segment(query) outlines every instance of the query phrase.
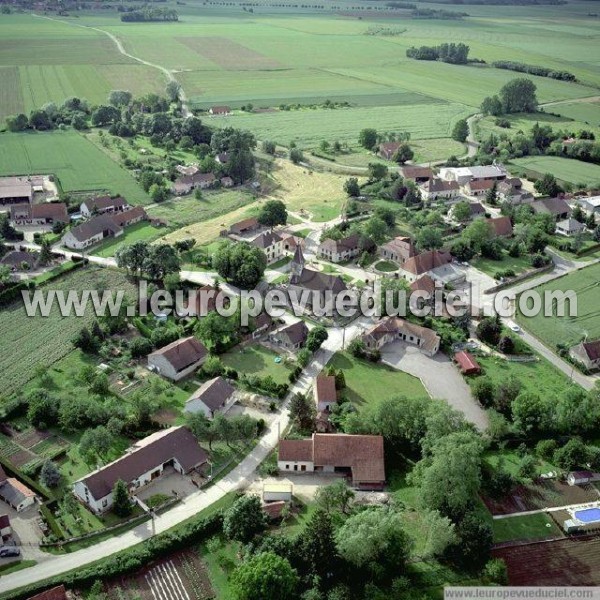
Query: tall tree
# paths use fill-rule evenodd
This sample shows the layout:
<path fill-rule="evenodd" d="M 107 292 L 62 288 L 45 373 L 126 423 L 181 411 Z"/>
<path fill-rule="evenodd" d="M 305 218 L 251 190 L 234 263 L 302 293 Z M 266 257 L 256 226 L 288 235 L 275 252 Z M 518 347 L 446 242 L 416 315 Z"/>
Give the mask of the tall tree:
<path fill-rule="evenodd" d="M 235 540 L 245 543 L 250 542 L 255 536 L 263 531 L 267 525 L 267 517 L 262 508 L 260 498 L 254 495 L 245 495 L 238 498 L 230 508 L 225 512 L 223 520 L 223 531 L 229 539 Z"/>
<path fill-rule="evenodd" d="M 113 488 L 113 504 L 112 509 L 115 514 L 120 517 L 128 517 L 132 512 L 133 508 L 127 487 L 123 480 L 119 479 L 115 484 Z"/>
<path fill-rule="evenodd" d="M 230 579 L 230 585 L 236 600 L 288 600 L 294 597 L 299 583 L 298 575 L 287 559 L 283 558 L 272 552 L 261 552 L 245 560 L 233 573 Z"/>

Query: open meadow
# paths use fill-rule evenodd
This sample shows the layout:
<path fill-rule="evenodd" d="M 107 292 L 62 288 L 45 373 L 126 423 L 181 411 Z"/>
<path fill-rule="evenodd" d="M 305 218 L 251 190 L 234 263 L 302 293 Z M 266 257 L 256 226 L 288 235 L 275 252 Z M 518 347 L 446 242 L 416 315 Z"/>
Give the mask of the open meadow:
<path fill-rule="evenodd" d="M 513 159 L 510 162 L 525 171 L 539 177 L 546 173 L 551 173 L 559 180 L 572 183 L 576 185 L 581 184 L 585 186 L 596 186 L 600 185 L 600 166 L 598 165 L 567 158 L 551 156 L 533 156 L 521 158 Z"/>

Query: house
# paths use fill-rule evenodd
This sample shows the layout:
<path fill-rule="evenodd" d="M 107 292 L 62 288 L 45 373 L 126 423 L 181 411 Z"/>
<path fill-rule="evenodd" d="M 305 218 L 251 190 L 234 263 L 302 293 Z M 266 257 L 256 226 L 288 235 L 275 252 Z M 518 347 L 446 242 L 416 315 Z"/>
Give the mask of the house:
<path fill-rule="evenodd" d="M 531 206 L 536 214 L 550 214 L 558 221 L 564 220 L 570 217 L 571 213 L 571 209 L 564 199 L 556 197 L 554 198 L 549 198 L 532 202 Z"/>
<path fill-rule="evenodd" d="M 314 398 L 317 412 L 329 412 L 334 405 L 337 404 L 337 396 L 335 376 L 329 375 L 321 374 L 317 376 L 314 388 Z"/>
<path fill-rule="evenodd" d="M 124 228 L 140 222 L 148 220 L 148 216 L 145 210 L 142 206 L 138 206 L 127 209 L 122 212 L 112 215 L 111 218 L 116 225 Z"/>
<path fill-rule="evenodd" d="M 442 198 L 447 199 L 453 198 L 459 195 L 460 189 L 460 185 L 455 181 L 448 181 L 436 178 L 432 178 L 419 186 L 426 200 L 434 200 Z"/>
<path fill-rule="evenodd" d="M 304 246 L 305 242 L 303 238 L 299 236 L 296 236 L 291 233 L 286 232 L 282 232 L 281 234 L 283 241 L 283 245 L 284 251 L 289 252 L 295 252 L 297 246 Z"/>
<path fill-rule="evenodd" d="M 114 221 L 111 215 L 107 214 L 100 214 L 74 227 L 65 233 L 61 243 L 68 248 L 75 250 L 82 250 L 99 242 L 108 237 L 118 237 L 124 233 L 123 228 Z"/>
<path fill-rule="evenodd" d="M 393 158 L 400 146 L 400 142 L 384 142 L 379 145 L 379 155 L 383 158 L 387 160 L 393 160 Z"/>
<path fill-rule="evenodd" d="M 499 217 L 488 219 L 488 223 L 491 225 L 494 236 L 499 237 L 511 237 L 513 234 L 513 228 L 512 223 L 510 217 L 506 216 Z"/>
<path fill-rule="evenodd" d="M 326 434 L 314 433 L 310 439 L 296 440 L 280 440 L 278 450 L 278 467 L 281 472 L 299 472 L 346 475 L 353 487 L 364 490 L 382 490 L 385 484 L 384 446 L 382 436 L 372 435 Z"/>
<path fill-rule="evenodd" d="M 253 232 L 257 230 L 261 227 L 256 217 L 251 217 L 246 219 L 242 220 L 231 225 L 228 231 L 229 234 L 237 235 L 241 235 Z"/>
<path fill-rule="evenodd" d="M 172 192 L 176 195 L 185 195 L 197 188 L 204 189 L 211 187 L 216 181 L 215 173 L 201 173 L 197 172 L 192 175 L 184 175 L 177 178 L 171 187 Z"/>
<path fill-rule="evenodd" d="M 283 238 L 276 232 L 268 231 L 262 233 L 251 242 L 251 244 L 261 249 L 267 257 L 267 264 L 270 264 L 279 260 L 284 257 L 284 249 Z"/>
<path fill-rule="evenodd" d="M 69 218 L 67 208 L 65 203 L 45 203 L 36 205 L 27 204 L 11 205 L 10 216 L 10 223 L 15 228 L 27 226 L 41 226 L 52 225 L 55 223 L 69 223 Z"/>
<path fill-rule="evenodd" d="M 411 283 L 409 287 L 410 287 L 411 293 L 419 293 L 426 294 L 429 299 L 433 300 L 436 289 L 436 285 L 434 280 L 427 274 L 420 277 Z"/>
<path fill-rule="evenodd" d="M 500 181 L 506 179 L 508 173 L 502 164 L 495 163 L 491 165 L 465 167 L 447 168 L 440 169 L 440 177 L 447 181 L 454 181 L 463 186 L 473 180 L 495 180 Z"/>
<path fill-rule="evenodd" d="M 252 337 L 256 338 L 263 334 L 271 328 L 273 324 L 273 320 L 271 316 L 266 312 L 261 312 L 258 316 L 254 318 L 254 328 L 252 332 Z"/>
<path fill-rule="evenodd" d="M 33 596 L 27 599 L 30 600 L 68 600 L 67 592 L 65 586 L 61 584 L 61 585 L 51 588 Z"/>
<path fill-rule="evenodd" d="M 212 419 L 217 412 L 225 412 L 235 401 L 236 389 L 222 377 L 218 376 L 206 382 L 199 387 L 186 402 L 184 409 L 184 413 L 195 413 L 202 412 L 207 418 Z"/>
<path fill-rule="evenodd" d="M 13 477 L 8 477 L 0 465 L 0 498 L 19 513 L 35 503 L 37 498 L 36 494 L 20 481 Z"/>
<path fill-rule="evenodd" d="M 35 268 L 40 254 L 31 252 L 14 250 L 9 252 L 0 259 L 0 264 L 9 267 L 12 271 L 31 270 Z"/>
<path fill-rule="evenodd" d="M 566 479 L 569 486 L 581 485 L 585 485 L 600 480 L 600 474 L 587 470 L 580 471 L 575 471 L 569 472 Z"/>
<path fill-rule="evenodd" d="M 8 206 L 16 204 L 30 204 L 33 200 L 34 188 L 31 182 L 28 178 L 20 177 L 2 177 L 0 180 L 0 206 Z"/>
<path fill-rule="evenodd" d="M 600 214 L 600 196 L 592 196 L 590 197 L 584 197 L 576 199 L 576 203 L 587 213 L 589 214 L 593 213 Z"/>
<path fill-rule="evenodd" d="M 325 239 L 318 247 L 317 253 L 319 257 L 335 263 L 351 260 L 360 254 L 361 250 L 360 245 L 360 236 L 356 234 L 339 240 Z"/>
<path fill-rule="evenodd" d="M 470 216 L 471 220 L 476 218 L 485 216 L 485 209 L 481 203 L 477 202 L 470 202 L 469 205 L 470 212 Z"/>
<path fill-rule="evenodd" d="M 400 274 L 411 283 L 423 275 L 429 274 L 435 279 L 432 273 L 438 268 L 452 263 L 452 257 L 450 253 L 442 250 L 429 250 L 406 259 L 400 266 Z"/>
<path fill-rule="evenodd" d="M 465 351 L 459 351 L 454 354 L 454 360 L 461 371 L 462 375 L 477 375 L 481 373 L 481 368 L 473 356 L 469 352 Z"/>
<path fill-rule="evenodd" d="M 114 213 L 122 211 L 129 207 L 124 198 L 118 196 L 113 198 L 107 195 L 91 198 L 81 203 L 80 207 L 80 211 L 83 217 L 89 218 L 97 214 Z"/>
<path fill-rule="evenodd" d="M 0 515 L 0 542 L 4 543 L 12 539 L 12 529 L 8 515 Z"/>
<path fill-rule="evenodd" d="M 404 236 L 399 236 L 384 244 L 379 249 L 379 253 L 382 258 L 402 264 L 407 260 L 417 254 L 416 249 L 411 238 Z"/>
<path fill-rule="evenodd" d="M 96 470 L 75 482 L 73 486 L 73 494 L 95 513 L 100 514 L 109 510 L 113 502 L 113 489 L 118 480 L 125 482 L 131 494 L 161 476 L 165 468 L 171 465 L 179 474 L 187 474 L 207 464 L 209 456 L 199 445 L 194 435 L 185 427 L 179 426 L 161 430 L 136 442 L 122 457 Z"/>
<path fill-rule="evenodd" d="M 304 321 L 300 320 L 290 325 L 286 325 L 272 332 L 269 336 L 270 341 L 275 344 L 289 350 L 298 350 L 305 344 L 309 331 Z"/>
<path fill-rule="evenodd" d="M 220 179 L 221 186 L 226 188 L 230 188 L 234 186 L 234 181 L 231 177 L 227 176 L 225 176 Z"/>
<path fill-rule="evenodd" d="M 423 353 L 429 356 L 434 356 L 439 350 L 441 339 L 433 330 L 416 325 L 398 317 L 388 317 L 381 320 L 363 335 L 362 339 L 366 346 L 371 350 L 379 350 L 387 344 L 397 341 L 404 341 L 420 348 Z"/>
<path fill-rule="evenodd" d="M 202 343 L 191 335 L 190 337 L 179 339 L 164 347 L 154 351 L 148 355 L 148 368 L 155 371 L 165 377 L 174 381 L 178 381 L 196 371 L 204 362 L 208 355 L 208 351 Z"/>
<path fill-rule="evenodd" d="M 210 115 L 215 116 L 228 116 L 232 114 L 231 108 L 228 106 L 224 105 L 222 106 L 212 106 L 208 111 Z"/>
<path fill-rule="evenodd" d="M 494 180 L 485 179 L 481 180 L 477 179 L 473 179 L 468 182 L 465 187 L 467 194 L 471 196 L 485 196 L 488 191 L 491 190 L 495 182 Z"/>
<path fill-rule="evenodd" d="M 228 163 L 230 159 L 229 153 L 227 152 L 221 152 L 217 154 L 215 158 L 216 162 L 223 165 Z"/>
<path fill-rule="evenodd" d="M 187 176 L 191 176 L 197 173 L 198 173 L 199 169 L 197 165 L 193 164 L 194 165 L 178 165 L 175 167 L 176 171 L 182 175 Z"/>
<path fill-rule="evenodd" d="M 584 341 L 570 349 L 569 354 L 573 360 L 581 363 L 589 370 L 600 369 L 600 340 L 596 340 L 590 342 Z"/>
<path fill-rule="evenodd" d="M 530 203 L 534 201 L 534 196 L 523 188 L 523 183 L 521 179 L 512 177 L 508 177 L 498 183 L 498 187 L 497 190 L 499 199 L 514 206 L 522 204 Z"/>
<path fill-rule="evenodd" d="M 262 498 L 264 503 L 281 501 L 286 502 L 291 502 L 293 494 L 293 483 L 277 482 L 272 483 L 264 483 L 263 485 Z"/>
<path fill-rule="evenodd" d="M 572 218 L 569 218 L 564 220 L 557 222 L 556 227 L 556 233 L 561 235 L 570 236 L 580 233 L 584 232 L 586 229 L 586 225 Z"/>
<path fill-rule="evenodd" d="M 417 183 L 423 183 L 432 179 L 433 179 L 434 175 L 433 170 L 428 167 L 417 166 L 411 165 L 405 165 L 400 168 L 402 176 L 404 179 L 413 181 Z"/>

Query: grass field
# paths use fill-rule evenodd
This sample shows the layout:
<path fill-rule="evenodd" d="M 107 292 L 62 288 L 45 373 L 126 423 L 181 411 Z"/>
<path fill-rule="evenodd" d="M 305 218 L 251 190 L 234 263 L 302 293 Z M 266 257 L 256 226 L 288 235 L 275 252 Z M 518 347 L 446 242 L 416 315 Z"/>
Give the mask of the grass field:
<path fill-rule="evenodd" d="M 551 107 L 552 112 L 556 112 L 567 117 L 593 126 L 600 129 L 600 101 L 591 102 L 575 102 L 562 104 Z"/>
<path fill-rule="evenodd" d="M 48 367 L 72 351 L 72 339 L 81 328 L 93 320 L 92 311 L 87 311 L 84 317 L 61 317 L 58 307 L 54 306 L 49 317 L 27 317 L 22 301 L 18 301 L 0 311 L 0 375 L 0 387 L 4 396 L 9 396 L 18 391 L 34 376 L 34 369 L 38 366 Z M 84 267 L 49 283 L 43 290 L 85 290 L 100 289 L 111 290 L 122 289 L 133 298 L 135 288 L 120 271 L 92 267 Z"/>
<path fill-rule="evenodd" d="M 518 167 L 534 172 L 540 176 L 546 173 L 553 173 L 557 179 L 575 184 L 592 185 L 600 185 L 600 166 L 572 159 L 550 156 L 536 156 L 513 159 L 510 162 Z"/>
<path fill-rule="evenodd" d="M 532 268 L 530 258 L 527 256 L 523 256 L 516 258 L 509 256 L 508 253 L 504 253 L 502 260 L 494 260 L 479 256 L 471 260 L 470 264 L 477 269 L 493 277 L 498 271 L 502 271 L 508 269 L 512 269 L 517 276 Z"/>
<path fill-rule="evenodd" d="M 384 365 L 357 359 L 348 353 L 344 352 L 335 354 L 328 365 L 343 370 L 347 386 L 345 390 L 349 400 L 358 408 L 368 404 L 372 404 L 396 395 L 411 397 L 428 397 L 427 392 L 421 383 L 419 379 L 405 373 L 390 368 Z"/>
<path fill-rule="evenodd" d="M 0 133 L 0 175 L 19 174 L 36 174 L 49 173 L 57 176 L 64 192 L 78 191 L 107 190 L 112 193 L 123 195 L 132 204 L 148 204 L 151 200 L 130 174 L 77 132 L 71 130 L 40 133 Z"/>
<path fill-rule="evenodd" d="M 262 346 L 257 345 L 255 346 L 246 346 L 241 349 L 235 348 L 229 352 L 220 356 L 224 364 L 237 370 L 241 373 L 258 376 L 263 378 L 270 375 L 274 379 L 276 383 L 289 383 L 288 376 L 291 371 L 289 367 L 283 362 L 276 364 L 274 359 L 279 355 Z"/>
<path fill-rule="evenodd" d="M 590 340 L 598 339 L 600 335 L 600 306 L 599 302 L 600 286 L 600 264 L 596 264 L 547 283 L 535 289 L 542 294 L 551 291 L 562 291 L 573 290 L 577 296 L 577 317 L 545 317 L 542 313 L 533 317 L 526 317 L 520 314 L 518 319 L 528 330 L 539 338 L 550 347 L 554 347 L 559 342 L 571 345 L 579 342 L 587 335 Z M 555 307 L 552 314 L 556 315 Z"/>
<path fill-rule="evenodd" d="M 501 519 L 495 519 L 491 522 L 494 535 L 494 542 L 499 543 L 508 541 L 544 539 L 550 537 L 559 537 L 562 535 L 558 527 L 550 517 L 543 513 L 524 516 L 518 516 Z"/>
<path fill-rule="evenodd" d="M 117 238 L 112 238 L 102 243 L 97 247 L 91 250 L 91 254 L 103 257 L 113 257 L 119 249 L 126 245 L 130 245 L 138 241 L 144 241 L 149 242 L 161 236 L 161 230 L 153 226 L 147 222 L 140 222 L 125 229 L 123 235 Z"/>

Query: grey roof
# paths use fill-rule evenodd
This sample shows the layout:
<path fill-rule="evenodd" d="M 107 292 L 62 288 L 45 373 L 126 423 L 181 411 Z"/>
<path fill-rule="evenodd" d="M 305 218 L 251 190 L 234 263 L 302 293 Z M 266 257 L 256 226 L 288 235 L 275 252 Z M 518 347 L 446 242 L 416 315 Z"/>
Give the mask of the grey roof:
<path fill-rule="evenodd" d="M 0 185 L 0 198 L 27 198 L 31 201 L 33 194 L 33 189 L 31 184 L 27 183 L 16 183 L 11 185 Z"/>
<path fill-rule="evenodd" d="M 99 196 L 84 201 L 83 204 L 87 207 L 90 212 L 94 210 L 102 211 L 102 210 L 122 208 L 126 206 L 127 204 L 126 200 L 120 196 L 113 198 L 107 195 L 105 196 Z"/>
<path fill-rule="evenodd" d="M 0 497 L 12 506 L 17 506 L 27 498 L 35 496 L 35 493 L 15 478 L 7 478 L 4 482 L 0 484 Z"/>
<path fill-rule="evenodd" d="M 1 264 L 6 265 L 13 267 L 20 267 L 23 262 L 28 263 L 29 267 L 33 267 L 37 263 L 38 254 L 22 251 L 16 251 L 16 250 L 7 253 L 0 261 Z"/>
<path fill-rule="evenodd" d="M 110 215 L 97 215 L 71 229 L 70 232 L 78 241 L 83 242 L 92 238 L 105 231 L 108 231 L 115 235 L 123 230 L 119 225 L 114 222 Z"/>
<path fill-rule="evenodd" d="M 576 220 L 572 218 L 568 218 L 557 223 L 557 227 L 566 231 L 582 231 L 585 229 L 585 225 Z"/>
<path fill-rule="evenodd" d="M 550 198 L 534 201 L 531 205 L 535 213 L 549 213 L 554 215 L 558 215 L 568 213 L 570 214 L 571 210 L 569 206 L 564 199 L 556 197 L 554 198 Z"/>
<path fill-rule="evenodd" d="M 503 166 L 495 165 L 485 165 L 481 166 L 474 166 L 470 167 L 470 171 L 473 178 L 478 179 L 501 177 L 503 177 L 506 175 L 506 171 Z"/>
<path fill-rule="evenodd" d="M 213 412 L 225 405 L 235 392 L 235 388 L 222 377 L 218 376 L 204 383 L 186 402 L 186 406 L 184 410 L 187 412 L 196 412 L 192 410 L 188 410 L 188 404 L 194 403 L 195 401 L 199 400 Z"/>
<path fill-rule="evenodd" d="M 284 327 L 276 331 L 273 335 L 286 337 L 292 345 L 302 344 L 306 341 L 309 331 L 304 321 L 300 321 Z"/>
<path fill-rule="evenodd" d="M 252 244 L 257 247 L 263 249 L 269 248 L 269 247 L 278 242 L 282 241 L 282 237 L 278 233 L 274 232 L 264 232 L 252 241 Z"/>
<path fill-rule="evenodd" d="M 304 267 L 299 276 L 294 276 L 290 279 L 292 284 L 310 290 L 322 292 L 330 289 L 335 295 L 347 289 L 346 285 L 340 276 L 316 271 Z"/>

